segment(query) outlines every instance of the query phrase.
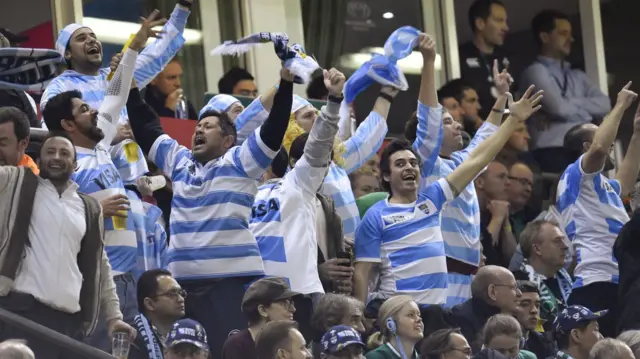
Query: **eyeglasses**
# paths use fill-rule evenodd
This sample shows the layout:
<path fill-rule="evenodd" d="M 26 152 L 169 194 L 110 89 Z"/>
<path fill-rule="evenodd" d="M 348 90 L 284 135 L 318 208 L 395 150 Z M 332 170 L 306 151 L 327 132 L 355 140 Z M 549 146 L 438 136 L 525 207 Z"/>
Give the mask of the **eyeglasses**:
<path fill-rule="evenodd" d="M 464 347 L 466 348 L 452 348 L 448 351 L 450 352 L 453 351 L 457 351 L 463 353 L 465 356 L 470 357 L 472 354 L 472 349 L 468 347 Z"/>
<path fill-rule="evenodd" d="M 293 302 L 289 299 L 284 299 L 286 300 L 281 300 L 274 303 L 278 303 L 283 306 L 286 310 L 291 311 L 295 310 L 295 306 Z"/>
<path fill-rule="evenodd" d="M 522 186 L 528 186 L 532 187 L 533 186 L 533 182 L 526 178 L 515 177 L 513 176 L 509 176 L 508 179 L 510 180 L 519 182 Z"/>
<path fill-rule="evenodd" d="M 178 299 L 178 296 L 182 297 L 183 299 L 187 297 L 187 292 L 184 290 L 174 290 L 155 295 L 155 297 L 160 297 L 164 296 L 169 298 L 172 299 Z"/>

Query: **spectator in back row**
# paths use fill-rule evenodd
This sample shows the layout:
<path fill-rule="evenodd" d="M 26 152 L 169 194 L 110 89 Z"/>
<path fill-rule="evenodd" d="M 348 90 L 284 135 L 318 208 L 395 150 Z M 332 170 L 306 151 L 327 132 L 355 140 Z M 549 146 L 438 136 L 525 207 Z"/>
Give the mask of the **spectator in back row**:
<path fill-rule="evenodd" d="M 509 220 L 512 227 L 512 233 L 517 241 L 526 224 L 535 219 L 538 214 L 535 210 L 528 205 L 531 199 L 534 182 L 534 176 L 530 167 L 523 162 L 515 162 L 509 166 L 508 175 L 509 183 L 506 189 L 508 198 L 510 215 Z"/>
<path fill-rule="evenodd" d="M 257 359 L 281 359 L 285 358 L 296 359 L 312 359 L 312 356 L 306 347 L 306 342 L 304 338 L 297 328 L 297 323 L 294 321 L 281 320 L 268 323 L 259 334 L 256 339 L 256 347 Z"/>
<path fill-rule="evenodd" d="M 534 141 L 534 156 L 544 172 L 561 173 L 566 166 L 567 160 L 563 155 L 563 137 L 573 126 L 600 121 L 611 109 L 610 100 L 581 70 L 573 69 L 566 59 L 570 54 L 573 40 L 571 21 L 567 15 L 553 10 L 544 10 L 533 19 L 531 26 L 536 44 L 539 46 L 539 57 L 522 73 L 521 86 L 532 84 L 545 91 L 542 110 L 534 117 L 529 125 Z"/>
<path fill-rule="evenodd" d="M 178 58 L 174 57 L 166 66 L 151 82 L 146 88 L 144 96 L 145 101 L 153 108 L 160 117 L 177 117 L 176 108 L 179 103 L 183 98 L 183 89 L 181 85 L 181 77 L 183 73 L 183 68 Z M 187 118 L 193 120 L 197 119 L 197 113 L 193 105 L 188 99 L 183 99 L 186 103 L 187 114 Z"/>
<path fill-rule="evenodd" d="M 258 92 L 257 87 L 254 81 L 254 77 L 249 72 L 241 68 L 235 67 L 231 69 L 219 80 L 218 85 L 219 93 L 222 94 L 235 95 L 253 98 L 258 97 Z"/>
<path fill-rule="evenodd" d="M 18 166 L 30 168 L 34 174 L 38 175 L 39 171 L 38 167 L 34 161 L 25 152 L 29 144 L 30 128 L 26 114 L 15 107 L 0 107 L 0 166 Z"/>
<path fill-rule="evenodd" d="M 462 78 L 476 91 L 479 97 L 480 111 L 480 119 L 486 118 L 499 94 L 494 84 L 493 71 L 494 62 L 497 61 L 498 70 L 505 69 L 512 73 L 516 73 L 510 67 L 510 61 L 501 47 L 509 30 L 507 23 L 507 12 L 504 3 L 499 0 L 476 0 L 470 7 L 468 15 L 469 25 L 474 35 L 473 40 L 460 46 L 459 53 Z"/>
<path fill-rule="evenodd" d="M 554 345 L 548 333 L 544 334 L 539 332 L 540 328 L 539 325 L 540 321 L 539 316 L 541 304 L 540 292 L 537 285 L 533 282 L 520 280 L 518 283 L 518 287 L 522 293 L 516 308 L 516 313 L 515 317 L 518 321 L 522 329 L 524 339 L 522 348 L 534 353 L 539 358 L 550 358 L 555 356 Z"/>

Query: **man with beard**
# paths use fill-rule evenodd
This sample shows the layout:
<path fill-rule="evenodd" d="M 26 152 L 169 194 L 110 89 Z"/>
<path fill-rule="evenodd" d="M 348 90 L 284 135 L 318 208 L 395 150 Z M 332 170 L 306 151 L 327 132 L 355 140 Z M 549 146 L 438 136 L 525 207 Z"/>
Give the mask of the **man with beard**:
<path fill-rule="evenodd" d="M 106 97 L 105 91 L 108 85 L 109 68 L 101 68 L 103 61 L 102 44 L 91 29 L 80 24 L 68 24 L 61 32 L 55 44 L 56 50 L 63 54 L 68 67 L 62 74 L 54 79 L 47 87 L 41 99 L 40 107 L 43 112 L 47 104 L 52 97 L 66 91 L 77 90 L 81 92 L 82 98 L 91 108 L 98 109 Z M 162 37 L 144 48 L 138 57 L 134 65 L 134 77 L 139 87 L 143 88 L 157 76 L 176 55 L 185 42 L 183 34 L 193 0 L 180 0 L 162 30 Z M 138 146 L 130 138 L 110 148 L 110 153 L 123 181 L 127 185 L 135 185 L 137 179 L 149 171 L 144 157 Z M 129 119 L 125 108 L 113 118 L 116 124 L 126 124 Z"/>
<path fill-rule="evenodd" d="M 478 146 L 496 131 L 501 122 L 503 109 L 495 106 L 487 120 L 480 128 L 467 147 L 463 150 L 462 125 L 440 106 L 434 87 L 435 75 L 434 63 L 435 59 L 435 49 L 421 47 L 424 61 L 417 114 L 418 120 L 417 130 L 414 134 L 413 148 L 419 153 L 423 163 L 421 174 L 421 188 L 448 176 L 467 159 Z M 480 223 L 478 198 L 473 184 L 469 184 L 462 191 L 459 198 L 455 199 L 443 212 L 441 229 L 445 240 L 449 283 L 447 305 L 449 307 L 463 302 L 471 297 L 471 282 L 480 262 Z M 498 74 L 496 69 L 495 81 L 504 95 L 509 89 L 508 73 Z"/>
<path fill-rule="evenodd" d="M 102 229 L 102 212 L 99 202 L 93 198 L 78 193 L 79 186 L 71 180 L 76 164 L 76 151 L 65 133 L 52 134 L 43 143 L 40 154 L 41 176 L 37 177 L 26 167 L 0 166 L 0 216 L 8 226 L 2 226 L 0 233 L 2 252 L 0 256 L 0 307 L 75 339 L 80 340 L 94 330 L 100 313 L 107 321 L 109 334 L 118 331 L 124 331 L 135 337 L 135 330 L 123 322 L 115 286 L 103 244 Z M 12 338 L 26 339 L 38 358 L 68 358 L 74 356 L 62 351 L 60 346 L 51 343 L 29 332 L 3 324 L 0 328 L 0 341 Z"/>
<path fill-rule="evenodd" d="M 137 264 L 137 241 L 133 217 L 126 194 L 124 184 L 116 165 L 107 151 L 115 136 L 115 125 L 126 102 L 133 75 L 137 55 L 150 36 L 158 36 L 152 28 L 161 24 L 163 20 L 154 21 L 156 12 L 149 19 L 145 19 L 141 28 L 131 43 L 106 90 L 106 96 L 99 110 L 92 109 L 82 98 L 83 94 L 76 90 L 63 92 L 50 98 L 43 112 L 47 126 L 50 130 L 66 132 L 72 140 L 78 154 L 78 162 L 73 177 L 81 192 L 89 194 L 100 201 L 103 208 L 105 232 L 105 246 L 113 271 L 114 279 L 126 321 L 131 321 L 136 313 L 135 285 L 132 273 Z M 106 350 L 111 347 L 106 341 L 106 338 L 102 321 L 91 342 L 97 347 Z"/>
<path fill-rule="evenodd" d="M 273 105 L 266 121 L 239 146 L 235 146 L 237 138 L 235 127 L 226 113 L 210 109 L 201 113 L 192 138 L 192 151 L 186 148 L 164 133 L 157 114 L 142 99 L 137 88 L 130 90 L 127 110 L 135 121 L 131 122 L 133 132 L 142 149 L 173 183 L 173 197 L 170 223 L 171 231 L 169 245 L 169 270 L 188 293 L 186 303 L 186 316 L 199 321 L 209 334 L 211 353 L 220 353 L 223 344 L 232 330 L 246 328 L 247 324 L 239 306 L 247 285 L 265 273 L 256 238 L 248 228 L 249 217 L 257 190 L 257 184 L 280 149 L 288 123 L 293 99 L 293 75 L 283 67 L 279 87 L 273 99 Z"/>
<path fill-rule="evenodd" d="M 621 166 L 617 172 L 616 179 L 610 180 L 601 173 L 614 168 L 613 160 L 609 154 L 617 135 L 620 122 L 624 113 L 638 96 L 630 90 L 630 82 L 619 92 L 615 106 L 599 127 L 592 124 L 581 124 L 569 129 L 564 138 L 564 149 L 572 162 L 564 172 L 558 185 L 556 206 L 561 215 L 566 234 L 573 244 L 576 254 L 575 279 L 572 292 L 568 299 L 568 305 L 582 305 L 594 311 L 611 309 L 613 313 L 600 321 L 601 331 L 605 337 L 614 337 L 616 333 L 615 323 L 617 306 L 619 272 L 617 260 L 613 255 L 613 245 L 622 227 L 630 219 L 620 198 L 628 195 L 634 188 L 640 167 L 640 118 L 634 119 L 634 133 Z"/>

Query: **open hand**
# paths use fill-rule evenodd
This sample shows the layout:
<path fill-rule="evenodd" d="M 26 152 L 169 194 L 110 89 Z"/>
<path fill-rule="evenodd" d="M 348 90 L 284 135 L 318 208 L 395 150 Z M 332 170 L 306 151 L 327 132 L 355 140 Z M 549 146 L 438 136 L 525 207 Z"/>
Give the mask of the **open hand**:
<path fill-rule="evenodd" d="M 512 116 L 521 121 L 525 121 L 534 113 L 538 111 L 541 107 L 540 103 L 543 97 L 543 90 L 539 90 L 539 91 L 532 95 L 535 86 L 531 85 L 525 92 L 520 100 L 516 102 L 513 101 L 513 97 L 511 93 L 507 92 L 506 94 L 508 99 L 508 106 Z"/>
<path fill-rule="evenodd" d="M 509 73 L 506 68 L 499 72 L 498 67 L 498 61 L 499 60 L 495 59 L 493 65 L 493 76 L 494 84 L 499 93 L 500 94 L 504 94 L 508 92 L 511 85 L 514 81 L 512 77 Z"/>
<path fill-rule="evenodd" d="M 418 44 L 419 49 L 423 56 L 423 62 L 435 62 L 436 56 L 436 43 L 434 39 L 429 35 L 425 33 L 421 33 L 418 39 L 419 43 Z"/>
<path fill-rule="evenodd" d="M 167 21 L 165 18 L 157 19 L 159 15 L 159 10 L 155 9 L 147 18 L 141 17 L 142 22 L 141 27 L 137 34 L 135 36 L 129 47 L 136 51 L 140 51 L 151 37 L 156 38 L 160 38 L 163 31 L 157 31 L 152 29 L 155 27 L 164 25 Z"/>
<path fill-rule="evenodd" d="M 332 68 L 329 70 L 324 69 L 323 72 L 324 80 L 324 84 L 328 91 L 330 95 L 337 97 L 341 97 L 342 93 L 346 80 L 345 75 L 341 72 L 334 68 Z"/>
<path fill-rule="evenodd" d="M 618 94 L 616 106 L 620 106 L 625 110 L 629 108 L 631 104 L 635 101 L 638 96 L 638 94 L 630 90 L 632 83 L 630 80 L 623 88 Z"/>

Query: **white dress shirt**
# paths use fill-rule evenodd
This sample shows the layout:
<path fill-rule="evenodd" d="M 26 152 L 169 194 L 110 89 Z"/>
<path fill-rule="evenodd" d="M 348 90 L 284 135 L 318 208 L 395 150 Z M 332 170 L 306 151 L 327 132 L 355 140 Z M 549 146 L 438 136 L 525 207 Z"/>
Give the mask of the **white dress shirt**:
<path fill-rule="evenodd" d="M 43 303 L 55 309 L 69 313 L 75 313 L 80 311 L 80 292 L 83 279 L 77 263 L 77 257 L 81 247 L 81 243 L 86 231 L 85 208 L 82 200 L 77 193 L 78 184 L 72 183 L 60 196 L 50 180 L 38 178 L 39 182 L 35 197 L 35 203 L 28 232 L 30 243 L 26 248 L 24 260 L 15 280 L 14 291 L 30 294 Z"/>

